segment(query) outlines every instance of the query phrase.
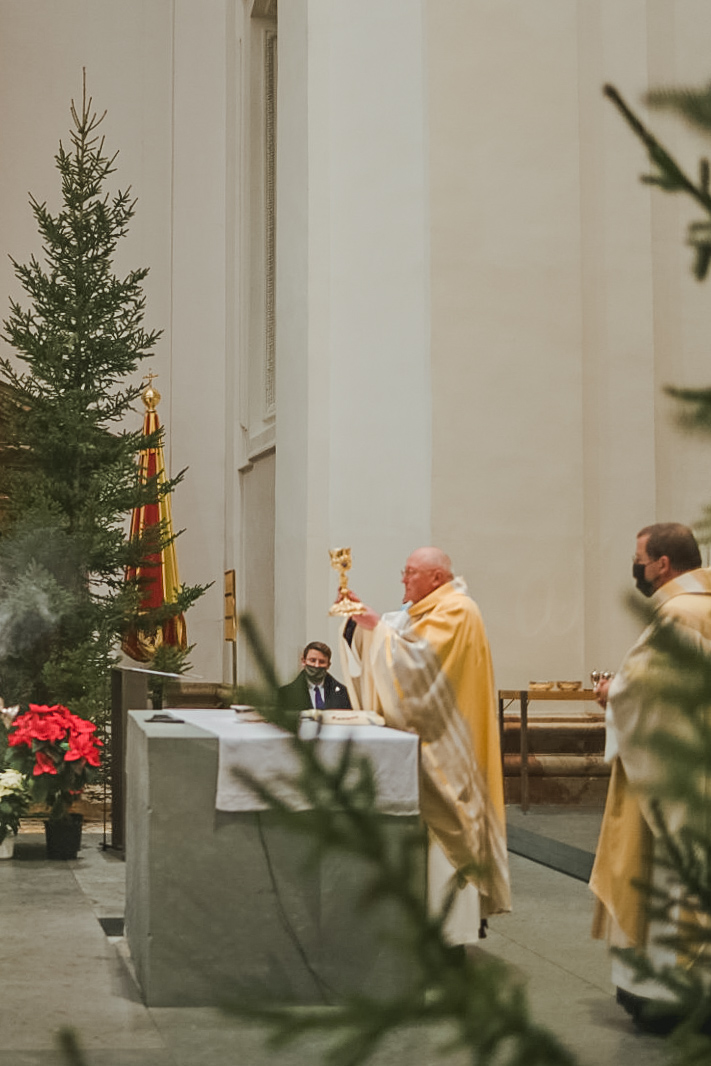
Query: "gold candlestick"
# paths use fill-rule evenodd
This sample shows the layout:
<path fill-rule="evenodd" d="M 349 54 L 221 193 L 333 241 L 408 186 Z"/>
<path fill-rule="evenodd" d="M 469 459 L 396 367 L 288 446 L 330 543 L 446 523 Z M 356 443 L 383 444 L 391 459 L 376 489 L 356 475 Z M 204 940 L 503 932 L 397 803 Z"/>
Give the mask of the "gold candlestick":
<path fill-rule="evenodd" d="M 352 563 L 351 548 L 338 548 L 329 550 L 332 568 L 339 571 L 339 587 L 336 599 L 329 611 L 329 615 L 334 616 L 349 617 L 366 613 L 366 608 L 361 601 L 353 598 L 348 586 L 347 572 L 351 567 Z"/>

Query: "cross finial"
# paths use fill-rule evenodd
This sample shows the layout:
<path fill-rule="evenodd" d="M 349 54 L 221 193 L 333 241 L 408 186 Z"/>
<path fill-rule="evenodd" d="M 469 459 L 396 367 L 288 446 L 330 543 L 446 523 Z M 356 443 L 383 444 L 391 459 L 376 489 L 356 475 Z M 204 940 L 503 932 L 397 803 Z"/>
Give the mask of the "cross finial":
<path fill-rule="evenodd" d="M 142 397 L 144 404 L 149 411 L 155 410 L 161 398 L 161 396 L 157 389 L 153 389 L 152 381 L 159 376 L 151 371 L 142 377 L 142 382 L 146 382 L 146 386 L 142 393 Z"/>

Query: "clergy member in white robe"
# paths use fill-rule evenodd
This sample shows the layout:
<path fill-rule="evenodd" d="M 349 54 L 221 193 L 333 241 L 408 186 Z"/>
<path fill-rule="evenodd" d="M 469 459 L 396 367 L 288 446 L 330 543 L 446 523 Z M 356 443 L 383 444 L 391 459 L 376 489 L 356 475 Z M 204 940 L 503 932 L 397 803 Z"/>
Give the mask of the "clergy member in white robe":
<path fill-rule="evenodd" d="M 478 937 L 480 920 L 511 909 L 505 829 L 502 764 L 491 658 L 482 618 L 462 579 L 453 577 L 450 560 L 437 548 L 421 548 L 408 558 L 403 575 L 406 608 L 380 617 L 370 609 L 345 626 L 343 646 L 343 666 L 353 707 L 382 712 L 389 726 L 418 734 L 421 741 L 420 806 L 430 837 L 430 900 L 436 904 L 457 870 L 462 887 L 445 932 L 453 943 L 469 943 Z"/>
<path fill-rule="evenodd" d="M 656 615 L 626 656 L 613 681 L 602 685 L 599 702 L 606 707 L 606 760 L 611 763 L 611 779 L 590 885 L 597 898 L 592 936 L 607 939 L 612 947 L 634 947 L 645 952 L 655 967 L 673 966 L 678 962 L 672 950 L 656 942 L 675 930 L 649 921 L 647 896 L 638 884 L 663 887 L 665 874 L 654 866 L 655 839 L 660 835 L 651 804 L 658 803 L 667 830 L 674 835 L 685 825 L 693 825 L 698 814 L 682 802 L 670 802 L 660 785 L 665 776 L 659 753 L 647 742 L 651 734 L 686 735 L 690 725 L 680 710 L 667 702 L 658 683 L 664 679 L 652 642 L 658 626 L 674 624 L 682 637 L 711 654 L 711 570 L 700 568 L 701 558 L 693 533 L 686 527 L 672 522 L 645 527 L 638 535 L 633 573 L 639 590 L 650 597 Z M 672 998 L 669 990 L 654 980 L 637 981 L 634 969 L 613 955 L 612 977 L 620 1004 L 639 1019 L 646 1000 Z"/>

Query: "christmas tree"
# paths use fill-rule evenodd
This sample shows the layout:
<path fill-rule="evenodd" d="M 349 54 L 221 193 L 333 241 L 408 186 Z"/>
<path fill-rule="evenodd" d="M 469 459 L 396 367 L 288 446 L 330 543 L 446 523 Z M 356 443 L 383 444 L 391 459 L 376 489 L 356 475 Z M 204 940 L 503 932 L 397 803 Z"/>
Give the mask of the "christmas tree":
<path fill-rule="evenodd" d="M 116 154 L 108 157 L 99 128 L 105 117 L 95 112 L 84 81 L 81 109 L 72 102 L 69 151 L 61 143 L 55 159 L 61 178 L 61 209 L 55 214 L 31 195 L 30 203 L 42 241 L 43 263 L 33 255 L 25 265 L 12 260 L 15 273 L 30 301 L 27 309 L 13 299 L 3 332 L 16 357 L 0 359 L 4 387 L 0 391 L 0 499 L 0 694 L 6 702 L 66 703 L 75 713 L 100 721 L 107 707 L 110 666 L 116 661 L 117 644 L 135 616 L 143 596 L 137 582 L 125 579 L 125 567 L 137 568 L 144 556 L 154 553 L 168 534 L 159 527 L 131 540 L 127 532 L 127 517 L 136 505 L 173 491 L 183 474 L 162 484 L 138 482 L 136 462 L 140 449 L 157 443 L 125 427 L 141 389 L 131 376 L 156 346 L 160 333 L 143 329 L 145 267 L 118 278 L 113 272 L 113 259 L 136 208 L 129 189 L 111 195 L 104 189 L 115 168 Z M 184 612 L 204 589 L 182 587 L 169 611 Z"/>

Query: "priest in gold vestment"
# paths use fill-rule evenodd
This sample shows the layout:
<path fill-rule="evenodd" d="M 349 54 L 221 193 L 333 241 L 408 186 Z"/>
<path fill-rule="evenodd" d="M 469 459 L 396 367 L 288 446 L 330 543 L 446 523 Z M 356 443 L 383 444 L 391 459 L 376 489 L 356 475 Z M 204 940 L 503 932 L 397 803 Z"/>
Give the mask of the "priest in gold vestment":
<path fill-rule="evenodd" d="M 597 898 L 592 936 L 607 939 L 611 946 L 636 948 L 645 952 L 656 968 L 678 964 L 674 951 L 657 942 L 659 937 L 674 932 L 673 928 L 649 921 L 646 895 L 635 882 L 664 889 L 664 874 L 654 865 L 655 841 L 660 832 L 653 813 L 653 801 L 658 804 L 667 830 L 674 835 L 685 825 L 692 826 L 700 813 L 682 802 L 670 801 L 659 787 L 665 776 L 658 752 L 644 740 L 653 734 L 684 736 L 689 726 L 682 712 L 670 704 L 653 678 L 659 667 L 652 642 L 658 627 L 673 624 L 683 638 L 711 654 L 711 570 L 701 568 L 701 556 L 692 531 L 676 523 L 661 523 L 646 527 L 638 533 L 633 573 L 638 589 L 651 599 L 655 617 L 626 656 L 613 680 L 602 684 L 598 700 L 606 709 L 606 760 L 611 763 L 611 779 L 590 885 Z M 612 974 L 618 1001 L 644 1028 L 664 1024 L 649 1018 L 648 1000 L 672 999 L 668 989 L 652 979 L 640 981 L 630 966 L 613 955 Z"/>
<path fill-rule="evenodd" d="M 389 726 L 418 734 L 421 741 L 420 807 L 430 835 L 430 895 L 443 892 L 456 870 L 464 892 L 455 903 L 447 932 L 454 943 L 465 943 L 476 938 L 480 919 L 511 909 L 505 829 L 502 767 L 491 657 L 482 618 L 463 581 L 453 576 L 449 558 L 437 548 L 420 548 L 408 558 L 403 574 L 405 609 L 380 616 L 370 609 L 346 623 L 342 645 L 343 665 L 353 706 L 382 712 Z"/>

